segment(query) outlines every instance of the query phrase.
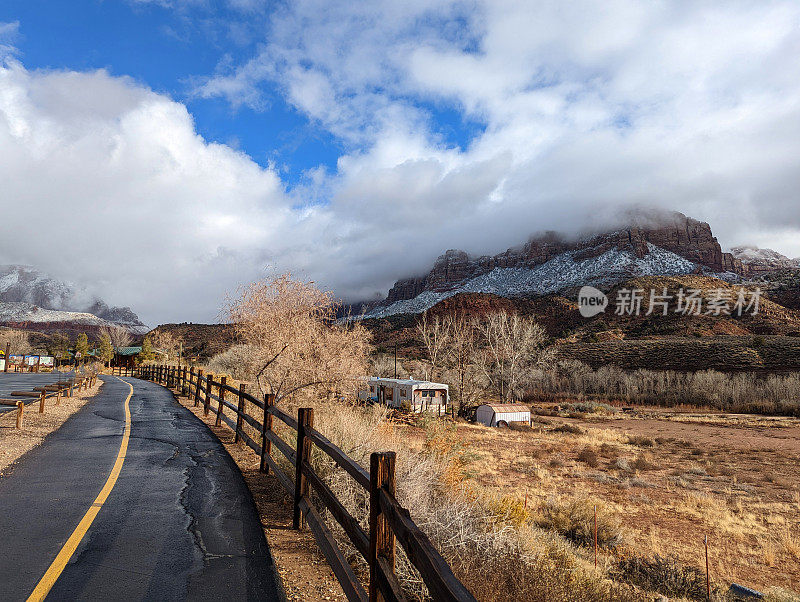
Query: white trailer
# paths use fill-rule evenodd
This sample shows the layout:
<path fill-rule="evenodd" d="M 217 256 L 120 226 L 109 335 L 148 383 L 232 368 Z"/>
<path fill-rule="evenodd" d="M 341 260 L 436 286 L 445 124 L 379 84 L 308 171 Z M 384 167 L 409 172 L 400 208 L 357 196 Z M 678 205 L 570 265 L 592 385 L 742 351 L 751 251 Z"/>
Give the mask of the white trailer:
<path fill-rule="evenodd" d="M 367 381 L 367 389 L 359 393 L 359 397 L 393 408 L 406 408 L 414 413 L 431 412 L 438 414 L 445 414 L 449 400 L 449 387 L 445 384 L 408 379 L 398 379 L 371 377 Z"/>
<path fill-rule="evenodd" d="M 507 426 L 513 422 L 518 422 L 530 424 L 531 420 L 531 414 L 530 407 L 522 404 L 482 404 L 476 410 L 476 422 L 487 426 L 494 427 L 498 426 L 503 427 Z"/>

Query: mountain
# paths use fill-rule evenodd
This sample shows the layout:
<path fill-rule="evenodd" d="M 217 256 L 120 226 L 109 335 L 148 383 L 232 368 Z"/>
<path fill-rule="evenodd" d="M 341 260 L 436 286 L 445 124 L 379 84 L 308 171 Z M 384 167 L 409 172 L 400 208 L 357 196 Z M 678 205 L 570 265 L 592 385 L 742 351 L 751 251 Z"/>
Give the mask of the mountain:
<path fill-rule="evenodd" d="M 796 259 L 791 259 L 771 249 L 764 249 L 753 246 L 738 246 L 731 249 L 732 255 L 742 263 L 747 276 L 757 276 L 783 269 L 795 269 L 800 268 L 800 258 Z"/>
<path fill-rule="evenodd" d="M 678 213 L 640 212 L 629 216 L 629 226 L 607 233 L 597 234 L 574 240 L 552 232 L 531 239 L 523 245 L 493 256 L 472 257 L 463 251 L 449 250 L 437 259 L 432 269 L 426 275 L 400 280 L 390 290 L 386 299 L 378 303 L 364 304 L 357 313 L 367 318 L 376 318 L 405 313 L 419 313 L 447 298 L 460 293 L 486 293 L 507 297 L 550 294 L 585 285 L 606 288 L 633 277 L 704 274 L 735 282 L 747 273 L 742 261 L 730 253 L 723 252 L 709 225 Z"/>
<path fill-rule="evenodd" d="M 148 329 L 131 309 L 126 307 L 111 307 L 105 302 L 70 283 L 58 280 L 27 266 L 13 265 L 0 266 L 0 323 L 11 325 L 41 329 L 63 328 L 68 329 L 72 326 L 102 327 L 112 325 L 122 326 L 137 334 L 146 333 Z"/>

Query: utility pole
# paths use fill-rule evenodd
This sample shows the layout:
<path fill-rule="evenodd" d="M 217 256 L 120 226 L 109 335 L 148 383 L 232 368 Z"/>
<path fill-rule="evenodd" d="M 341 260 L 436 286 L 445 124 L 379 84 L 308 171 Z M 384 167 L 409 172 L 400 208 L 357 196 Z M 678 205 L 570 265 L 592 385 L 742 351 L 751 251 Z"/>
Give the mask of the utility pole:
<path fill-rule="evenodd" d="M 397 345 L 395 342 L 394 349 L 394 378 L 397 379 Z"/>

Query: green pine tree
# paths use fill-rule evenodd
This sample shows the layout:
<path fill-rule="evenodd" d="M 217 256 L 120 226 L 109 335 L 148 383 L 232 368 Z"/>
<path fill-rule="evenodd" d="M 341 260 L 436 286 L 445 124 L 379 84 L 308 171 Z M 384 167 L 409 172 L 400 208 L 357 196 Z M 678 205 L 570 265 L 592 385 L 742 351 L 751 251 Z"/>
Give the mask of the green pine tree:
<path fill-rule="evenodd" d="M 111 339 L 108 333 L 105 332 L 101 334 L 100 341 L 100 360 L 109 365 L 114 356 L 114 349 L 112 344 Z"/>
<path fill-rule="evenodd" d="M 75 345 L 76 360 L 76 364 L 82 364 L 86 360 L 89 350 L 89 344 L 87 335 L 85 333 L 81 333 L 77 338 Z M 80 355 L 78 358 L 78 353 Z"/>
<path fill-rule="evenodd" d="M 155 357 L 155 352 L 154 352 L 151 339 L 149 335 L 144 337 L 142 345 L 142 349 L 140 353 L 140 361 L 143 362 L 152 361 Z"/>

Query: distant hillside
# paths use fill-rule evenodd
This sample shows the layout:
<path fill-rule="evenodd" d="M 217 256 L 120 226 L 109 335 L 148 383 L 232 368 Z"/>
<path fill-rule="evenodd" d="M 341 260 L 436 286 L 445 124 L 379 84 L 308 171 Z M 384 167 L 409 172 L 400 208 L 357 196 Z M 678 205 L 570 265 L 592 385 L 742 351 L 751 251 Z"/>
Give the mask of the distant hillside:
<path fill-rule="evenodd" d="M 764 249 L 753 246 L 740 246 L 731 248 L 732 255 L 737 259 L 742 262 L 746 276 L 757 276 L 778 270 L 785 269 L 795 269 L 800 268 L 800 258 L 796 259 L 791 259 L 771 249 Z"/>
<path fill-rule="evenodd" d="M 642 369 L 692 371 L 712 369 L 725 372 L 736 371 L 757 371 L 780 372 L 800 370 L 800 337 L 774 336 L 720 336 L 705 338 L 689 338 L 673 337 L 645 340 L 608 341 L 592 343 L 565 343 L 557 346 L 558 356 L 563 359 L 576 359 L 596 368 L 606 365 L 615 365 L 628 369 Z"/>
<path fill-rule="evenodd" d="M 45 331 L 64 330 L 75 330 L 83 327 L 98 328 L 112 324 L 124 327 L 137 335 L 146 332 L 147 328 L 129 307 L 111 307 L 105 302 L 70 283 L 58 280 L 27 266 L 6 265 L 0 267 L 0 323 L 25 329 Z"/>
<path fill-rule="evenodd" d="M 203 324 L 182 323 L 178 324 L 163 324 L 153 329 L 149 334 L 166 333 L 174 337 L 175 341 L 183 344 L 184 356 L 188 358 L 195 357 L 204 360 L 224 351 L 234 344 L 234 337 L 233 326 L 226 324 Z"/>
<path fill-rule="evenodd" d="M 533 238 L 521 247 L 514 247 L 494 256 L 471 257 L 463 251 L 449 250 L 437 259 L 432 269 L 426 275 L 399 280 L 383 301 L 354 306 L 352 314 L 376 318 L 405 313 L 419 313 L 452 296 L 462 293 L 486 293 L 506 297 L 554 294 L 569 288 L 590 285 L 603 289 L 636 276 L 660 276 L 704 274 L 734 281 L 747 274 L 742 262 L 729 253 L 723 252 L 709 225 L 676 212 L 666 213 L 647 211 L 629 215 L 629 226 L 618 230 L 572 240 L 553 232 Z"/>
<path fill-rule="evenodd" d="M 627 280 L 608 290 L 610 304 L 605 313 L 587 319 L 581 316 L 576 301 L 577 289 L 565 291 L 566 296 L 555 294 L 532 297 L 505 297 L 480 293 L 461 293 L 444 299 L 429 309 L 430 315 L 462 313 L 480 318 L 490 312 L 505 310 L 533 317 L 544 327 L 564 358 L 572 357 L 596 366 L 611 363 L 626 368 L 667 368 L 692 371 L 711 367 L 721 370 L 757 369 L 761 370 L 800 369 L 800 357 L 792 359 L 791 354 L 800 350 L 800 311 L 783 306 L 766 297 L 761 297 L 758 315 L 683 315 L 675 312 L 674 301 L 666 316 L 656 313 L 647 317 L 645 301 L 640 315 L 615 315 L 615 298 L 620 289 L 666 290 L 674 296 L 680 288 L 701 290 L 705 294 L 714 289 L 729 289 L 734 298 L 740 287 L 712 277 L 697 275 L 679 276 L 650 276 Z M 403 357 L 422 358 L 425 351 L 416 329 L 417 315 L 403 314 L 363 320 L 363 324 L 372 332 L 375 345 L 383 351 L 391 351 L 396 343 Z M 757 346 L 762 338 L 777 346 L 775 352 L 764 357 L 747 349 L 754 339 Z M 661 354 L 668 352 L 669 363 L 660 363 Z M 686 347 L 686 353 L 680 354 L 681 347 Z"/>

